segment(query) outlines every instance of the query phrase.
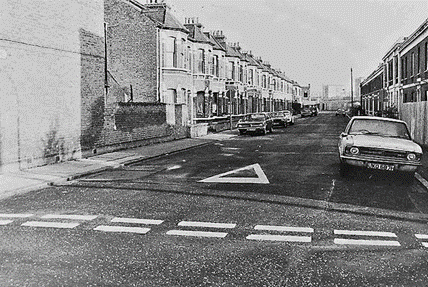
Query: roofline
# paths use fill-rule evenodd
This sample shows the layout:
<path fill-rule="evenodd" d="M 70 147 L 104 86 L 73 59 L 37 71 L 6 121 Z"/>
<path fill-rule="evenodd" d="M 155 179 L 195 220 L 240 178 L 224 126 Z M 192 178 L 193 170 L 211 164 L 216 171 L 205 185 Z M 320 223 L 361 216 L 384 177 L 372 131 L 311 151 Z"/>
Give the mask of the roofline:
<path fill-rule="evenodd" d="M 373 78 L 374 78 L 374 76 L 380 72 L 383 72 L 383 64 L 380 64 L 377 69 L 376 69 L 359 84 L 362 85 L 364 84 Z"/>
<path fill-rule="evenodd" d="M 427 29 L 428 29 L 428 18 L 405 40 L 399 49 L 399 51 L 401 51 L 403 50 L 410 44 L 422 33 Z"/>

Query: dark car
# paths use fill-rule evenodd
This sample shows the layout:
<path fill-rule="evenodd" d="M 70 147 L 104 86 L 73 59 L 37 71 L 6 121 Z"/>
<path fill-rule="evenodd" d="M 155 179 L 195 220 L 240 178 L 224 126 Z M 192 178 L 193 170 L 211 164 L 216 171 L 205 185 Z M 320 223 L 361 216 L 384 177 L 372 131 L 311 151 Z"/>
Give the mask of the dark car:
<path fill-rule="evenodd" d="M 317 116 L 318 114 L 318 108 L 314 107 L 310 108 L 312 115 L 313 116 Z"/>
<path fill-rule="evenodd" d="M 309 108 L 305 108 L 301 110 L 301 115 L 302 119 L 304 117 L 308 117 L 312 116 L 312 112 Z"/>
<path fill-rule="evenodd" d="M 268 130 L 269 131 L 272 132 L 272 119 L 269 114 L 265 113 L 261 113 L 257 114 L 252 114 L 246 115 L 243 119 L 239 120 L 238 124 L 237 125 L 239 131 L 241 135 L 243 134 L 252 132 L 253 133 L 259 133 L 266 134 Z"/>
<path fill-rule="evenodd" d="M 343 109 L 339 108 L 336 110 L 336 116 L 343 115 L 341 116 L 345 116 L 345 111 Z"/>
<path fill-rule="evenodd" d="M 285 113 L 281 111 L 279 112 L 274 112 L 271 114 L 272 118 L 272 123 L 273 127 L 286 127 L 288 124 L 287 118 Z"/>

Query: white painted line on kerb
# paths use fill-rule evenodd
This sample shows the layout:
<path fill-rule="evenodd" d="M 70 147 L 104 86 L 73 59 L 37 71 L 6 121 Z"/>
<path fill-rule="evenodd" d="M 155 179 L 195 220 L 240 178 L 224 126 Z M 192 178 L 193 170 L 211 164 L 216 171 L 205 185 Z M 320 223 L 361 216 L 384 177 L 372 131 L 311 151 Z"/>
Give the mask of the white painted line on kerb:
<path fill-rule="evenodd" d="M 133 227 L 115 226 L 111 226 L 101 225 L 95 228 L 94 229 L 94 230 L 108 232 L 123 232 L 132 233 L 145 234 L 150 231 L 150 228 Z"/>
<path fill-rule="evenodd" d="M 338 238 L 334 239 L 334 244 L 347 245 L 361 245 L 380 246 L 401 246 L 399 242 L 398 241 L 378 240 L 367 240 L 347 239 L 339 239 Z"/>
<path fill-rule="evenodd" d="M 225 237 L 226 237 L 228 233 L 218 232 L 199 231 L 195 231 L 175 230 L 171 230 L 166 233 L 168 235 L 188 236 L 199 237 L 224 238 Z"/>
<path fill-rule="evenodd" d="M 348 235 L 367 236 L 387 237 L 397 237 L 395 233 L 387 232 L 376 231 L 372 231 L 352 230 L 334 230 L 334 234 L 341 235 Z"/>
<path fill-rule="evenodd" d="M 132 223 L 139 224 L 154 225 L 158 225 L 164 222 L 163 220 L 144 219 L 132 218 L 124 218 L 116 217 L 112 219 L 111 222 L 120 223 Z"/>
<path fill-rule="evenodd" d="M 12 220 L 0 220 L 0 225 L 5 225 L 9 224 L 13 222 Z"/>
<path fill-rule="evenodd" d="M 276 241 L 297 242 L 311 243 L 311 237 L 305 236 L 295 236 L 275 235 L 271 235 L 255 234 L 251 234 L 246 237 L 246 239 L 253 240 L 257 240 Z"/>
<path fill-rule="evenodd" d="M 79 225 L 79 223 L 70 223 L 52 222 L 33 221 L 29 221 L 22 224 L 21 226 L 36 227 L 56 228 L 73 228 Z"/>
<path fill-rule="evenodd" d="M 428 239 L 428 234 L 415 234 L 415 238 L 416 237 L 419 239 Z"/>
<path fill-rule="evenodd" d="M 93 215 L 68 215 L 52 214 L 48 214 L 43 216 L 40 218 L 47 219 L 62 219 L 79 220 L 93 220 L 99 216 Z"/>
<path fill-rule="evenodd" d="M 256 230 L 274 231 L 289 232 L 302 232 L 313 233 L 314 231 L 314 229 L 313 228 L 303 227 L 299 227 L 281 226 L 261 225 L 257 225 L 253 228 Z"/>
<path fill-rule="evenodd" d="M 205 222 L 187 221 L 180 221 L 182 222 L 178 223 L 178 226 L 197 227 L 217 228 L 224 228 L 231 229 L 236 227 L 236 224 L 228 223 L 217 223 Z"/>
<path fill-rule="evenodd" d="M 0 218 L 26 218 L 31 217 L 34 215 L 32 214 L 0 214 Z"/>

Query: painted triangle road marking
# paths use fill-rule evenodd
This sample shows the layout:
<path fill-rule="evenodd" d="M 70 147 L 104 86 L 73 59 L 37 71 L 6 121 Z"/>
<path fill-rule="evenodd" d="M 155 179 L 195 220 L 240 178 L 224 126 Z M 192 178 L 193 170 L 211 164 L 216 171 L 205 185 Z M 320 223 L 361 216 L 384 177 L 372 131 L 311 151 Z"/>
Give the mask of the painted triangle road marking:
<path fill-rule="evenodd" d="M 269 181 L 266 176 L 259 164 L 254 164 L 244 167 L 240 168 L 227 172 L 207 178 L 199 181 L 199 182 L 212 183 L 250 183 L 265 184 L 269 184 Z M 254 171 L 256 176 L 246 177 L 237 177 L 233 174 L 240 174 L 244 171 Z"/>

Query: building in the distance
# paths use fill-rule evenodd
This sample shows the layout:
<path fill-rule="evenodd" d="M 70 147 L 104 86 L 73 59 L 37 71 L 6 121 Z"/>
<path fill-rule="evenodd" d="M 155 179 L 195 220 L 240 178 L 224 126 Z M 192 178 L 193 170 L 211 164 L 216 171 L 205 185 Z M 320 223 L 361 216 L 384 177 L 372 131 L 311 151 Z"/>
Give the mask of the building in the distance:
<path fill-rule="evenodd" d="M 324 110 L 335 110 L 339 108 L 346 108 L 347 105 L 350 101 L 350 97 L 347 93 L 345 86 L 341 85 L 323 85 L 322 88 L 322 93 L 320 107 Z"/>

